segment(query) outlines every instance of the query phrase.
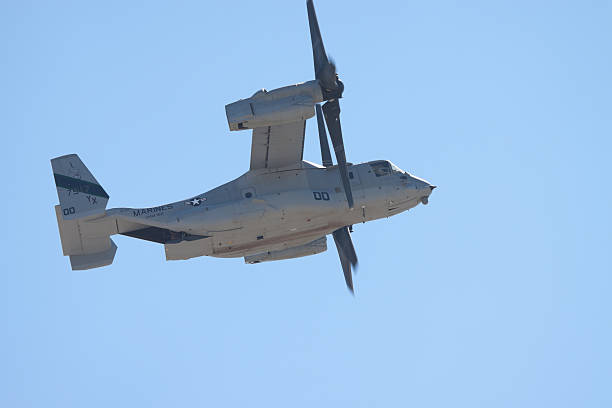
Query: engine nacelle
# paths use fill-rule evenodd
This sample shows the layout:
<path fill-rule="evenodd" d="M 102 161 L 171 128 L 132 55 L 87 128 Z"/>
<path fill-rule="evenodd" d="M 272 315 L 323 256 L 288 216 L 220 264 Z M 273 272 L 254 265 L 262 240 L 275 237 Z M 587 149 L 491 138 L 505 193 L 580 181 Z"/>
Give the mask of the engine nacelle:
<path fill-rule="evenodd" d="M 327 250 L 327 241 L 325 236 L 303 245 L 298 246 L 276 251 L 268 251 L 244 257 L 245 263 L 252 264 L 268 261 L 282 260 L 307 256 L 317 254 Z"/>
<path fill-rule="evenodd" d="M 314 105 L 323 101 L 322 90 L 317 80 L 303 83 L 268 91 L 264 89 L 257 92 L 250 98 L 240 100 L 225 106 L 229 128 L 233 131 L 278 125 L 309 119 L 314 116 Z"/>

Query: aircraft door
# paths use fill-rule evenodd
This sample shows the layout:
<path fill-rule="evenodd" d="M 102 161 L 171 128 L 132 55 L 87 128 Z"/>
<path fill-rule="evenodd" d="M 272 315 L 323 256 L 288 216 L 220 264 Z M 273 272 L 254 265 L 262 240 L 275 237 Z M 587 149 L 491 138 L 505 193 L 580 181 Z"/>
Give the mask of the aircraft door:
<path fill-rule="evenodd" d="M 347 170 L 348 170 L 348 174 L 352 192 L 356 207 L 361 207 L 363 203 L 364 193 L 358 166 L 349 166 Z"/>
<path fill-rule="evenodd" d="M 260 204 L 256 198 L 256 190 L 252 187 L 241 189 L 241 199 L 236 204 L 236 221 L 244 228 L 252 227 L 261 221 L 265 210 L 261 203 Z"/>
<path fill-rule="evenodd" d="M 351 166 L 347 168 L 348 172 L 349 178 L 351 185 L 351 187 L 356 186 L 360 186 L 361 184 L 361 180 L 359 175 L 358 168 L 355 166 Z"/>
<path fill-rule="evenodd" d="M 390 168 L 386 172 L 386 162 L 377 162 L 360 165 L 359 169 L 361 185 L 361 192 L 363 199 L 362 204 L 358 206 L 361 207 L 363 220 L 369 220 L 379 218 L 387 215 L 391 190 L 388 181 L 390 177 Z"/>

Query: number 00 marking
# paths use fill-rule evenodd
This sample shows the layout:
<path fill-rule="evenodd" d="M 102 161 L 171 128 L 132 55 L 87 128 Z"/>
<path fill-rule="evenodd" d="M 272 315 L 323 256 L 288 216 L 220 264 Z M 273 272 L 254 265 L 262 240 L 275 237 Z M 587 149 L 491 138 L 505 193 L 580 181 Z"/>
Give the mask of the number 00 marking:
<path fill-rule="evenodd" d="M 65 216 L 73 214 L 75 214 L 75 209 L 74 207 L 71 207 L 63 209 L 63 215 Z"/>
<path fill-rule="evenodd" d="M 328 201 L 330 198 L 328 193 L 326 192 L 319 192 L 313 191 L 313 195 L 315 200 L 323 200 Z"/>

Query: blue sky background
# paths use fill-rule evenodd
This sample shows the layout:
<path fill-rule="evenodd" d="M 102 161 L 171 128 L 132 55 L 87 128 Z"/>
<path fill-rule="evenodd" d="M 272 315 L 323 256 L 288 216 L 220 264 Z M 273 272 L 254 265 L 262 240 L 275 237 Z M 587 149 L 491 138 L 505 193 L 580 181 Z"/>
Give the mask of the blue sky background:
<path fill-rule="evenodd" d="M 608 1 L 506 1 L 372 2 L 316 1 L 327 52 L 335 58 L 346 89 L 342 103 L 342 123 L 350 162 L 385 158 L 439 186 L 426 205 L 393 218 L 355 226 L 354 240 L 360 261 L 354 298 L 346 291 L 335 247 L 318 256 L 250 266 L 237 259 L 204 258 L 165 263 L 162 246 L 121 236 L 114 238 L 119 248 L 112 267 L 73 273 L 61 250 L 53 207 L 57 202 L 49 158 L 77 152 L 111 196 L 109 207 L 146 207 L 183 199 L 235 178 L 248 169 L 251 132 L 228 132 L 223 106 L 263 87 L 270 89 L 313 78 L 305 0 L 219 2 L 1 2 L 0 11 L 0 129 L 3 149 L 2 174 L 3 252 L 0 277 L 0 407 L 331 406 L 506 407 L 612 407 L 611 230 L 612 73 L 612 4 Z M 305 158 L 320 161 L 314 121 L 307 126 Z"/>

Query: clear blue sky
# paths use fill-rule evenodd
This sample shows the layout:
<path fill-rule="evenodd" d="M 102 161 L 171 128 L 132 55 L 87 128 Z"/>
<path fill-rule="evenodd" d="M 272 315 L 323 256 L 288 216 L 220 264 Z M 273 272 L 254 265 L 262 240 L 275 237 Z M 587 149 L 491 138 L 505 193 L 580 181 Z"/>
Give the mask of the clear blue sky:
<path fill-rule="evenodd" d="M 316 1 L 317 10 L 328 53 L 335 58 L 346 87 L 341 114 L 349 161 L 385 159 L 439 186 L 428 204 L 393 218 L 355 226 L 353 237 L 360 260 L 355 298 L 346 291 L 335 247 L 318 256 L 250 266 L 237 259 L 204 258 L 167 263 L 160 245 L 120 236 L 113 266 L 75 273 L 62 255 L 53 207 L 57 202 L 49 158 L 77 152 L 111 196 L 109 207 L 144 207 L 183 199 L 237 177 L 249 168 L 250 133 L 228 131 L 223 105 L 265 87 L 269 89 L 313 78 L 305 0 L 224 2 L 3 2 L 0 6 L 0 128 L 3 150 L 3 229 L 0 283 L 0 407 L 336 406 L 495 407 L 612 407 L 612 265 L 611 178 L 612 126 L 612 4 L 608 1 L 439 1 Z M 306 159 L 320 160 L 314 122 L 307 126 Z"/>

